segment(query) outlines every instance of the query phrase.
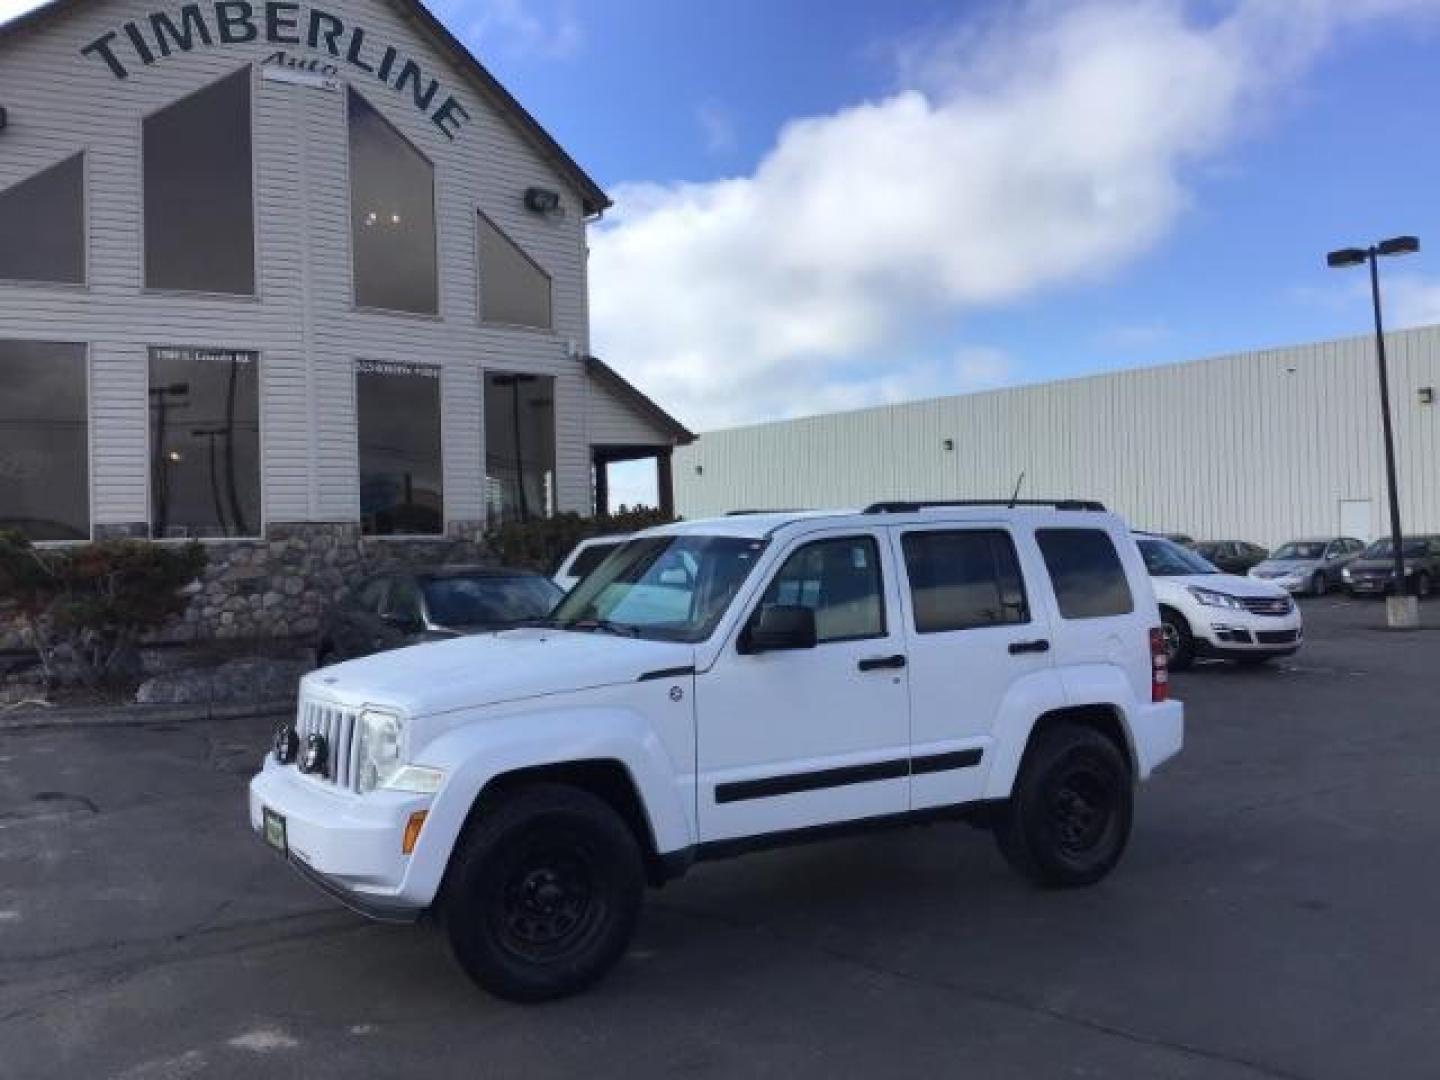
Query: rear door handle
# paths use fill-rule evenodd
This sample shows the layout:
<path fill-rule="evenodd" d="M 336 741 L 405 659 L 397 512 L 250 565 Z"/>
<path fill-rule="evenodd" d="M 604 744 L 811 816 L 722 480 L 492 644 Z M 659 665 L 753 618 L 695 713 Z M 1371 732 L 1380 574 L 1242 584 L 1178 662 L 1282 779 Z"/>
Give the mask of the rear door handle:
<path fill-rule="evenodd" d="M 861 659 L 858 663 L 859 670 L 863 672 L 875 670 L 890 669 L 900 669 L 906 666 L 907 661 L 904 655 L 897 654 L 885 657 L 876 657 Z"/>
<path fill-rule="evenodd" d="M 1010 653 L 1016 655 L 1028 653 L 1044 653 L 1049 651 L 1050 643 L 1045 638 L 1031 641 L 1011 643 L 1008 648 Z"/>

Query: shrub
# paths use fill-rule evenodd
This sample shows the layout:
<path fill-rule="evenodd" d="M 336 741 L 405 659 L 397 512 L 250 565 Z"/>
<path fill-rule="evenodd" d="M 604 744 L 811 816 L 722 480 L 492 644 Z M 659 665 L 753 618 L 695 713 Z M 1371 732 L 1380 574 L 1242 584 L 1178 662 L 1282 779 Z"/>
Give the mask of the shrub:
<path fill-rule="evenodd" d="M 552 573 L 567 554 L 582 540 L 595 536 L 633 532 L 675 520 L 649 508 L 628 509 L 622 506 L 615 514 L 586 518 L 574 513 L 565 513 L 546 518 L 535 518 L 525 522 L 508 522 L 487 533 L 486 542 L 503 565 Z"/>
<path fill-rule="evenodd" d="M 15 533 L 0 534 L 0 596 L 9 601 L 31 640 L 48 679 L 53 681 L 55 660 L 70 660 L 81 680 L 92 686 L 114 679 L 124 658 L 144 637 L 184 611 L 187 601 L 181 590 L 200 575 L 208 557 L 199 543 L 176 547 L 131 540 L 118 540 L 53 549 L 37 549 Z"/>

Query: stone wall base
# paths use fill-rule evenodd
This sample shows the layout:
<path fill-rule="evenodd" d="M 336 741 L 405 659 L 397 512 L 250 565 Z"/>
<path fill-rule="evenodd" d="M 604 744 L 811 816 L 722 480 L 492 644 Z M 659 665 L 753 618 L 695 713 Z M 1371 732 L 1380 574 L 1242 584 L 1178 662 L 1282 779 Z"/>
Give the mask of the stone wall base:
<path fill-rule="evenodd" d="M 347 588 L 369 574 L 391 568 L 492 562 L 483 538 L 483 522 L 452 522 L 445 537 L 362 537 L 358 523 L 276 523 L 269 526 L 263 539 L 205 542 L 209 562 L 200 579 L 191 588 L 191 599 L 184 614 L 152 639 L 153 645 L 250 639 L 307 638 L 316 634 L 328 609 Z M 19 629 L 0 618 L 0 650 L 26 647 Z M 97 529 L 97 540 L 135 536 L 134 530 L 126 525 Z"/>

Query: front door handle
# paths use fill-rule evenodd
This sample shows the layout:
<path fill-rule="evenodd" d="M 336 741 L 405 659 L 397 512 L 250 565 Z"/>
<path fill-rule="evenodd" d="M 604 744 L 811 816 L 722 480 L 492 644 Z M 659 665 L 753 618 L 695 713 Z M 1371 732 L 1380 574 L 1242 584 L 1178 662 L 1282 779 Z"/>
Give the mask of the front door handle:
<path fill-rule="evenodd" d="M 907 661 L 904 655 L 897 654 L 885 657 L 876 657 L 861 659 L 858 663 L 858 669 L 863 672 L 887 669 L 900 669 L 906 666 Z"/>
<path fill-rule="evenodd" d="M 1016 655 L 1028 653 L 1044 653 L 1049 651 L 1050 643 L 1044 638 L 1030 641 L 1011 643 L 1008 648 L 1010 653 Z"/>

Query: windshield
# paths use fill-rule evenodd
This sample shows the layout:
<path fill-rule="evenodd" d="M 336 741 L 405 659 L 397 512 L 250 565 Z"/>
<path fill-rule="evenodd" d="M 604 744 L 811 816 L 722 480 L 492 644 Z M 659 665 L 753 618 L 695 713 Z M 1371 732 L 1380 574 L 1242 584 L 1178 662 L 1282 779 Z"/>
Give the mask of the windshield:
<path fill-rule="evenodd" d="M 1292 560 L 1317 560 L 1323 558 L 1326 546 L 1325 542 L 1293 542 L 1284 544 L 1271 555 L 1271 559 L 1279 561 Z"/>
<path fill-rule="evenodd" d="M 1145 537 L 1136 539 L 1149 574 L 1153 577 L 1170 577 L 1220 573 L 1215 567 L 1194 551 L 1162 538 Z"/>
<path fill-rule="evenodd" d="M 652 639 L 697 643 L 708 637 L 758 560 L 766 542 L 758 539 L 683 535 L 646 537 L 630 541 L 614 552 L 577 586 L 554 611 L 552 622 L 563 629 L 607 631 Z"/>
<path fill-rule="evenodd" d="M 438 577 L 424 581 L 422 586 L 431 621 L 441 626 L 500 626 L 539 619 L 548 615 L 562 595 L 561 590 L 548 579 L 537 576 L 504 576 L 478 575 L 473 577 L 462 576 Z"/>
<path fill-rule="evenodd" d="M 1368 559 L 1392 557 L 1394 549 L 1392 539 L 1385 538 L 1372 542 L 1365 550 L 1362 557 Z M 1402 539 L 1402 556 L 1411 558 L 1422 557 L 1427 554 L 1427 542 L 1422 539 Z"/>

